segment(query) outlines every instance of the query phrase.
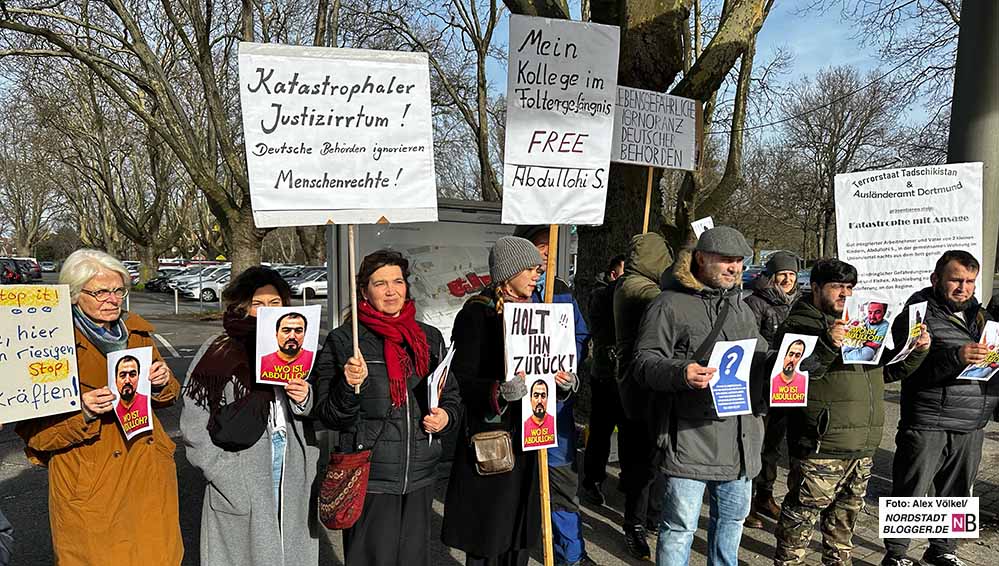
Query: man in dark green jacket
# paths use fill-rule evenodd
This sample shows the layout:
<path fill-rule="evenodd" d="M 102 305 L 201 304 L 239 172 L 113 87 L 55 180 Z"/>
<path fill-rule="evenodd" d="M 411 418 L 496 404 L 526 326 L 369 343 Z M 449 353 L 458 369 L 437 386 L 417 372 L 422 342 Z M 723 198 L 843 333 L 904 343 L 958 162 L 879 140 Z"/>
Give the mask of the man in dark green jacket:
<path fill-rule="evenodd" d="M 803 564 L 815 524 L 822 518 L 823 564 L 850 564 L 853 533 L 871 474 L 874 453 L 881 442 L 884 418 L 884 382 L 902 379 L 912 373 L 924 359 L 930 343 L 925 326 L 914 351 L 904 361 L 885 367 L 844 363 L 840 352 L 846 329 L 842 316 L 845 303 L 857 281 L 857 270 L 851 265 L 835 259 L 817 261 L 811 272 L 811 292 L 797 301 L 779 331 L 775 343 L 780 344 L 786 333 L 819 336 L 811 356 L 801 362 L 800 369 L 809 373 L 807 407 L 788 410 L 788 443 L 791 460 L 787 494 L 784 499 L 776 533 L 777 543 L 774 565 Z M 892 360 L 894 352 L 882 356 L 882 360 Z"/>

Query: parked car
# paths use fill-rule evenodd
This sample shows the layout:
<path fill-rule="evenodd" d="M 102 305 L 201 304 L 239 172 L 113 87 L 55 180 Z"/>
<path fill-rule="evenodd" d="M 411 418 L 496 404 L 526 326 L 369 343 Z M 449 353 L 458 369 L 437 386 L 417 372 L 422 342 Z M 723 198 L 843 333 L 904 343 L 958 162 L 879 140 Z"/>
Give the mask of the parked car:
<path fill-rule="evenodd" d="M 288 282 L 289 286 L 293 287 L 302 283 L 314 280 L 321 275 L 326 273 L 326 267 L 306 267 L 301 269 L 294 275 L 290 277 L 285 277 L 286 282 Z"/>
<path fill-rule="evenodd" d="M 810 270 L 802 270 L 797 273 L 797 283 L 800 289 L 808 289 L 810 286 Z"/>
<path fill-rule="evenodd" d="M 55 272 L 57 269 L 56 263 L 52 261 L 40 261 L 39 264 L 42 272 Z"/>
<path fill-rule="evenodd" d="M 207 302 L 211 303 L 216 302 L 221 295 L 222 291 L 228 283 L 230 279 L 230 272 L 227 270 L 217 278 L 199 283 L 195 282 L 184 287 L 181 293 L 185 298 L 198 300 L 199 299 L 203 302 Z"/>
<path fill-rule="evenodd" d="M 761 275 L 765 269 L 764 266 L 754 265 L 745 266 L 742 276 L 743 286 L 747 287 Z"/>
<path fill-rule="evenodd" d="M 318 297 L 325 297 L 327 294 L 327 274 L 325 271 L 320 273 L 313 279 L 296 284 L 291 287 L 293 297 L 303 296 L 307 299 Z"/>
<path fill-rule="evenodd" d="M 35 258 L 27 257 L 14 257 L 13 259 L 25 270 L 26 270 L 31 280 L 42 280 L 42 273 L 41 268 Z"/>
<path fill-rule="evenodd" d="M 27 282 L 21 268 L 13 258 L 0 258 L 0 284 L 21 284 Z"/>
<path fill-rule="evenodd" d="M 179 274 L 169 279 L 168 284 L 171 289 L 178 288 L 182 284 L 207 280 L 210 280 L 214 273 L 221 269 L 228 269 L 227 265 L 212 265 L 208 266 L 193 266 L 188 268 L 183 274 Z"/>

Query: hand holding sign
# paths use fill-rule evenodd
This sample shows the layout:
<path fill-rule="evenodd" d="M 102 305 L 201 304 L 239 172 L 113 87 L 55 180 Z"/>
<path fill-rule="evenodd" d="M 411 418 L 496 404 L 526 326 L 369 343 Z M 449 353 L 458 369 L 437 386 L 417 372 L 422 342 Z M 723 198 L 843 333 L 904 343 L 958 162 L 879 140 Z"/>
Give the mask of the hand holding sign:
<path fill-rule="evenodd" d="M 302 405 L 308 398 L 310 390 L 310 386 L 308 382 L 303 379 L 295 379 L 288 382 L 285 388 L 285 392 L 291 401 L 298 405 Z"/>
<path fill-rule="evenodd" d="M 447 412 L 439 407 L 434 407 L 430 409 L 431 414 L 424 416 L 422 423 L 425 431 L 428 433 L 439 433 L 447 426 L 449 419 Z"/>
<path fill-rule="evenodd" d="M 347 383 L 356 389 L 365 381 L 368 375 L 368 369 L 362 355 L 358 352 L 357 356 L 349 358 L 343 369 Z"/>
<path fill-rule="evenodd" d="M 98 415 L 106 413 L 113 409 L 116 397 L 106 385 L 104 387 L 83 393 L 82 398 L 83 411 L 86 417 L 90 420 L 94 420 Z"/>
<path fill-rule="evenodd" d="M 688 386 L 694 389 L 703 389 L 707 387 L 718 369 L 705 367 L 697 363 L 691 363 L 686 368 L 685 380 Z"/>
<path fill-rule="evenodd" d="M 846 320 L 838 319 L 833 321 L 829 328 L 829 336 L 833 346 L 838 349 L 841 348 L 846 335 L 847 328 L 846 327 Z"/>
<path fill-rule="evenodd" d="M 959 360 L 964 364 L 978 364 L 984 361 L 989 352 L 988 347 L 984 344 L 976 342 L 966 344 L 959 349 L 958 354 Z"/>
<path fill-rule="evenodd" d="M 168 365 L 161 360 L 155 360 L 150 367 L 150 373 L 149 377 L 150 383 L 153 388 L 161 388 L 168 383 L 172 375 L 172 373 Z"/>

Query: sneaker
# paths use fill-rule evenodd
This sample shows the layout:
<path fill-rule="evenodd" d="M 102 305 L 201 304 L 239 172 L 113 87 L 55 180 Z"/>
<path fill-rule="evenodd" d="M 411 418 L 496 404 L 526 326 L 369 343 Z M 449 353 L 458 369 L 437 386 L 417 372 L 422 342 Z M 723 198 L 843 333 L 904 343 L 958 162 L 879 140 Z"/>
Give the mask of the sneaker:
<path fill-rule="evenodd" d="M 966 563 L 961 560 L 954 554 L 950 553 L 935 554 L 925 553 L 922 560 L 927 564 L 934 566 L 966 566 Z"/>
<path fill-rule="evenodd" d="M 882 566 L 919 566 L 919 562 L 913 560 L 906 557 L 894 557 L 886 555 L 883 559 L 880 564 Z"/>
<path fill-rule="evenodd" d="M 560 563 L 555 566 L 600 566 L 587 555 L 584 555 L 583 558 L 577 561 L 569 563 Z"/>
<path fill-rule="evenodd" d="M 592 505 L 599 506 L 603 506 L 605 503 L 605 499 L 602 493 L 600 485 L 596 483 L 583 481 L 580 496 L 583 501 Z"/>
<path fill-rule="evenodd" d="M 651 557 L 651 550 L 647 541 L 645 528 L 640 525 L 624 526 L 625 545 L 629 554 L 633 557 L 640 560 L 649 560 Z"/>
<path fill-rule="evenodd" d="M 764 523 L 760 514 L 754 509 L 746 518 L 744 521 L 744 528 L 761 529 L 764 527 Z"/>
<path fill-rule="evenodd" d="M 781 508 L 776 502 L 771 493 L 764 492 L 760 492 L 754 500 L 753 507 L 754 513 L 771 519 L 775 521 L 779 519 Z"/>

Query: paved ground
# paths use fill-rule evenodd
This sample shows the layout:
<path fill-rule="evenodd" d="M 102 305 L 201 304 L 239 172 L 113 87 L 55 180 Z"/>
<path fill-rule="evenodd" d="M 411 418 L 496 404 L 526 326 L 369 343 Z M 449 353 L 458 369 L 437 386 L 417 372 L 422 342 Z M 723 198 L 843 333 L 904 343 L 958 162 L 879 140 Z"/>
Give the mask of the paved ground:
<path fill-rule="evenodd" d="M 47 478 L 45 470 L 29 466 L 23 456 L 20 441 L 9 428 L 0 432 L 0 505 L 16 529 L 14 565 L 44 566 L 52 563 L 47 508 Z M 204 340 L 221 330 L 218 322 L 202 322 L 191 316 L 173 317 L 173 296 L 135 293 L 132 298 L 132 309 L 148 317 L 156 325 L 162 352 L 178 377 L 185 375 L 191 357 Z M 999 536 L 994 515 L 999 509 L 999 426 L 992 424 L 987 430 L 983 460 L 976 489 L 985 525 L 981 539 L 963 542 L 959 552 L 970 564 L 994 566 L 999 560 Z M 608 565 L 643 564 L 626 556 L 618 525 L 622 521 L 623 499 L 615 488 L 618 468 L 612 463 L 606 492 L 608 504 L 600 508 L 584 507 L 585 536 L 590 554 L 598 563 Z M 855 539 L 857 564 L 878 564 L 882 555 L 882 547 L 877 536 L 877 497 L 887 495 L 895 429 L 889 426 L 875 460 L 875 473 L 869 492 L 867 509 L 862 517 Z M 181 525 L 187 551 L 184 565 L 198 565 L 198 532 L 204 485 L 200 472 L 188 463 L 183 448 L 179 445 L 176 457 L 180 490 Z M 769 564 L 774 549 L 773 526 L 772 522 L 763 530 L 747 530 L 743 537 L 740 563 L 752 565 Z M 443 510 L 443 478 L 434 508 L 434 564 L 455 566 L 463 564 L 463 554 L 436 542 Z M 340 533 L 330 533 L 322 543 L 320 565 L 342 565 Z M 702 514 L 702 529 L 698 531 L 691 562 L 694 566 L 706 564 L 705 508 Z M 159 414 L 165 428 L 180 445 L 178 426 L 179 409 L 174 407 Z M 892 424 L 898 420 L 898 388 L 890 390 L 887 396 L 887 421 Z M 918 558 L 926 541 L 915 541 L 911 555 Z M 809 556 L 809 563 L 819 564 L 818 543 L 813 541 L 814 552 Z M 198 303 L 181 303 L 189 314 L 198 311 Z M 780 483 L 777 495 L 782 495 L 785 487 Z M 656 539 L 649 537 L 654 549 Z"/>

